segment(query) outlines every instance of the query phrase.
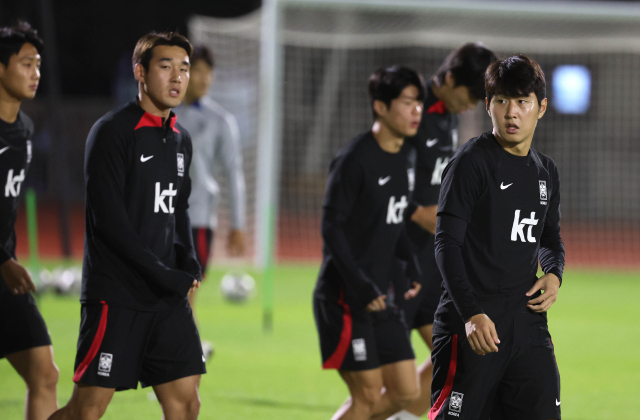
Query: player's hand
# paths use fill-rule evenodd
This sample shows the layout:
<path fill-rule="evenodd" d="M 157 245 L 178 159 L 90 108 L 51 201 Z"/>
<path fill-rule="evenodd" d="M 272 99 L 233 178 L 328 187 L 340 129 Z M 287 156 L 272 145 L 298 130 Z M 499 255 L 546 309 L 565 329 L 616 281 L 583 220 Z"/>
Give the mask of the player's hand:
<path fill-rule="evenodd" d="M 380 295 L 375 299 L 368 304 L 366 308 L 367 311 L 371 312 L 375 312 L 382 311 L 386 309 L 385 298 L 386 300 L 386 295 Z"/>
<path fill-rule="evenodd" d="M 472 316 L 465 324 L 466 335 L 473 351 L 480 355 L 483 355 L 494 352 L 498 352 L 497 344 L 500 343 L 495 327 L 495 325 L 488 316 L 482 313 Z"/>
<path fill-rule="evenodd" d="M 244 231 L 234 229 L 229 232 L 227 247 L 227 251 L 230 256 L 241 256 L 245 254 L 245 238 Z"/>
<path fill-rule="evenodd" d="M 194 280 L 190 289 L 189 288 L 188 296 L 191 296 L 193 292 L 194 294 L 195 289 L 199 288 L 200 286 L 200 281 Z"/>
<path fill-rule="evenodd" d="M 437 211 L 438 205 L 434 205 L 432 206 L 418 206 L 414 212 L 411 216 L 410 220 L 417 224 L 421 227 L 426 230 L 433 235 L 436 229 Z"/>
<path fill-rule="evenodd" d="M 556 301 L 560 285 L 560 281 L 556 275 L 551 273 L 548 273 L 539 278 L 532 288 L 526 293 L 526 296 L 531 296 L 539 290 L 543 290 L 543 293 L 538 297 L 527 302 L 527 307 L 534 312 L 539 313 L 546 312 L 552 305 Z"/>
<path fill-rule="evenodd" d="M 417 295 L 421 289 L 421 284 L 415 281 L 413 283 L 412 281 L 412 286 L 404 295 L 405 300 L 408 300 L 413 298 L 417 296 Z"/>
<path fill-rule="evenodd" d="M 11 292 L 15 295 L 19 295 L 29 293 L 30 291 L 35 292 L 36 288 L 27 270 L 14 259 L 9 259 L 0 266 L 0 272 Z"/>

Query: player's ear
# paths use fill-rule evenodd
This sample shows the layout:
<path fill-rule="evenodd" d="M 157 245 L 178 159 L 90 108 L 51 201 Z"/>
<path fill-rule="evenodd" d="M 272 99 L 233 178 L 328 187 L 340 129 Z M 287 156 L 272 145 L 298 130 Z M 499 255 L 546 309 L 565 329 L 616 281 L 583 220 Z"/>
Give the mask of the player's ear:
<path fill-rule="evenodd" d="M 538 119 L 542 118 L 546 111 L 548 102 L 546 97 L 541 101 L 540 106 L 540 108 L 538 114 Z"/>
<path fill-rule="evenodd" d="M 145 83 L 145 80 L 146 72 L 142 64 L 141 63 L 137 63 L 134 68 L 134 76 L 137 81 L 141 83 Z"/>
<path fill-rule="evenodd" d="M 373 104 L 373 106 L 375 113 L 379 116 L 384 116 L 388 112 L 388 108 L 386 104 L 383 101 L 379 100 L 375 100 Z"/>
<path fill-rule="evenodd" d="M 447 71 L 447 72 L 445 75 L 444 84 L 451 89 L 452 89 L 456 86 L 456 82 L 455 77 L 452 73 L 451 71 Z"/>
<path fill-rule="evenodd" d="M 491 116 L 490 105 L 489 101 L 487 97 L 485 97 L 485 105 L 486 111 L 487 111 L 489 116 Z"/>

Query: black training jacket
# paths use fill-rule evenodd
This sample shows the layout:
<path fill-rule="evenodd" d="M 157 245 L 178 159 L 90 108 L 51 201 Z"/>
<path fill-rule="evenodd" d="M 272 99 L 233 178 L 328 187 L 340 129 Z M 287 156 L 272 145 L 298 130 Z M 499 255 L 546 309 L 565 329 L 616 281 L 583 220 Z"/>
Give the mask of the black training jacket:
<path fill-rule="evenodd" d="M 172 112 L 168 121 L 145 112 L 135 100 L 108 113 L 95 123 L 88 136 L 85 155 L 86 223 L 81 302 L 86 304 L 100 302 L 140 310 L 154 311 L 172 308 L 185 299 L 194 279 L 200 280 L 200 268 L 195 255 L 187 209 L 191 185 L 189 171 L 192 155 L 192 144 L 188 132 L 176 122 L 176 117 Z"/>

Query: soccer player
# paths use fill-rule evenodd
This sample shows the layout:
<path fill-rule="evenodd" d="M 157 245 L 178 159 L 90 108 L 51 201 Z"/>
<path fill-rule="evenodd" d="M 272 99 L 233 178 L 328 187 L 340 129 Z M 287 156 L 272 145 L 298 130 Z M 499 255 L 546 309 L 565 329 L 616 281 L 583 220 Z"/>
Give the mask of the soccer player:
<path fill-rule="evenodd" d="M 444 171 L 435 240 L 437 262 L 443 274 L 445 288 L 434 321 L 434 333 L 432 401 L 428 419 L 492 420 L 511 419 L 535 420 L 560 419 L 560 379 L 547 322 L 547 312 L 557 298 L 564 266 L 564 248 L 560 234 L 560 199 L 558 171 L 553 160 L 531 147 L 535 129 L 547 108 L 545 77 L 539 65 L 529 57 L 517 55 L 491 64 L 486 73 L 486 108 L 492 120 L 493 130 L 469 141 L 458 151 Z M 537 279 L 538 261 L 545 274 Z"/>
<path fill-rule="evenodd" d="M 409 196 L 408 162 L 403 138 L 416 134 L 421 119 L 424 88 L 422 78 L 412 70 L 398 66 L 376 71 L 369 79 L 368 89 L 375 119 L 372 129 L 356 137 L 332 160 L 323 207 L 322 230 L 323 242 L 323 261 L 314 293 L 314 312 L 319 336 L 324 369 L 337 369 L 349 389 L 351 398 L 332 418 L 345 420 L 383 419 L 407 405 L 419 395 L 414 355 L 401 311 L 396 305 L 397 300 L 413 298 L 421 288 L 417 281 L 409 287 L 407 277 L 418 279 L 419 270 L 403 230 L 403 215 Z M 406 276 L 397 257 L 401 258 L 406 266 Z"/>
<path fill-rule="evenodd" d="M 198 391 L 200 375 L 206 372 L 198 331 L 186 296 L 199 286 L 200 272 L 193 245 L 187 207 L 191 188 L 189 172 L 192 156 L 192 147 L 189 135 L 170 110 L 182 102 L 189 79 L 191 45 L 185 37 L 173 32 L 158 33 L 152 32 L 139 39 L 133 54 L 134 73 L 139 87 L 139 95 L 129 103 L 110 112 L 97 121 L 88 135 L 85 158 L 86 204 L 86 225 L 83 270 L 81 325 L 73 379 L 75 384 L 69 404 L 54 414 L 51 419 L 98 419 L 103 415 L 115 391 L 137 388 L 138 381 L 143 387 L 152 386 L 162 408 L 165 419 L 196 419 L 200 407 Z"/>
<path fill-rule="evenodd" d="M 220 189 L 214 177 L 217 163 L 222 163 L 227 177 L 232 214 L 232 223 L 227 242 L 227 249 L 231 256 L 242 256 L 245 251 L 245 241 L 244 230 L 246 221 L 245 198 L 245 183 L 242 162 L 242 153 L 237 122 L 233 115 L 206 95 L 214 79 L 214 56 L 206 46 L 195 46 L 191 58 L 190 79 L 183 104 L 174 110 L 181 123 L 191 134 L 194 148 L 193 163 L 191 167 L 192 191 L 189 201 L 189 214 L 191 222 L 193 239 L 204 279 L 209 259 L 211 244 L 217 224 L 217 208 L 220 198 Z M 212 351 L 211 343 L 203 342 L 205 356 L 209 356 Z M 190 305 L 194 308 L 196 292 L 189 296 Z"/>
<path fill-rule="evenodd" d="M 442 172 L 453 155 L 458 141 L 457 127 L 459 114 L 475 107 L 479 101 L 485 97 L 484 84 L 484 73 L 489 64 L 497 60 L 495 54 L 480 43 L 467 43 L 450 53 L 427 85 L 426 95 L 421 123 L 417 135 L 406 140 L 415 150 L 415 186 L 411 202 L 406 210 L 411 219 L 406 224 L 407 233 L 412 243 L 413 249 L 419 260 L 422 272 L 421 282 L 423 287 L 422 292 L 414 299 L 401 302 L 409 328 L 416 329 L 429 349 L 433 350 L 432 337 L 433 320 L 442 292 L 442 278 L 435 259 L 434 238 Z M 422 395 L 405 410 L 392 416 L 392 420 L 415 420 L 427 412 L 431 405 L 431 386 L 433 365 L 430 357 L 418 368 Z"/>
<path fill-rule="evenodd" d="M 0 28 L 0 175 L 5 183 L 0 199 L 0 358 L 6 358 L 26 383 L 27 389 L 25 418 L 29 420 L 47 419 L 57 408 L 56 389 L 58 378 L 58 369 L 54 363 L 52 343 L 44 321 L 31 294 L 36 289 L 29 274 L 17 260 L 15 255 L 16 243 L 15 225 L 20 198 L 20 193 L 32 156 L 31 140 L 34 129 L 32 120 L 20 109 L 22 101 L 34 98 L 39 84 L 41 56 L 43 42 L 29 24 L 22 22 L 15 26 Z"/>

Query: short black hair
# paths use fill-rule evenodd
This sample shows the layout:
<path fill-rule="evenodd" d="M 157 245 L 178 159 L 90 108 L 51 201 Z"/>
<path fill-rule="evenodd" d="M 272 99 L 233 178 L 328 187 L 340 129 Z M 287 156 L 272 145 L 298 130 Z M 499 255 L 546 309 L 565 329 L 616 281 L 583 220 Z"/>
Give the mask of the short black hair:
<path fill-rule="evenodd" d="M 9 27 L 4 27 L 0 28 L 0 61 L 5 67 L 9 65 L 10 57 L 19 53 L 24 44 L 29 43 L 33 45 L 41 55 L 44 45 L 42 40 L 38 35 L 36 30 L 32 28 L 30 24 L 24 21 L 19 21 L 16 25 Z"/>
<path fill-rule="evenodd" d="M 209 67 L 214 68 L 215 62 L 214 55 L 210 48 L 204 45 L 197 45 L 193 47 L 193 52 L 191 56 L 191 60 L 192 64 L 199 60 L 203 60 Z"/>
<path fill-rule="evenodd" d="M 176 32 L 160 32 L 160 33 L 153 31 L 140 38 L 137 43 L 133 53 L 132 62 L 134 69 L 137 64 L 141 64 L 146 71 L 148 71 L 150 62 L 153 55 L 153 48 L 157 46 L 177 46 L 183 48 L 187 53 L 190 59 L 193 51 L 193 47 L 187 38 Z"/>
<path fill-rule="evenodd" d="M 445 76 L 450 71 L 455 80 L 455 86 L 464 86 L 468 88 L 470 93 L 475 99 L 480 100 L 485 97 L 485 89 L 484 82 L 485 72 L 488 66 L 497 60 L 496 54 L 479 42 L 476 43 L 467 43 L 450 53 L 436 72 L 435 77 L 439 85 L 443 85 L 445 81 Z"/>
<path fill-rule="evenodd" d="M 425 93 L 425 86 L 423 78 L 415 71 L 409 68 L 396 65 L 391 67 L 379 69 L 369 77 L 368 86 L 368 90 L 374 118 L 378 118 L 373 105 L 376 100 L 381 100 L 388 108 L 394 99 L 398 98 L 403 90 L 408 86 L 415 86 L 418 90 L 418 101 L 424 101 Z"/>
<path fill-rule="evenodd" d="M 532 59 L 522 54 L 518 54 L 493 63 L 486 69 L 486 77 L 485 88 L 488 101 L 490 102 L 493 96 L 500 94 L 509 97 L 514 97 L 527 96 L 532 92 L 536 95 L 539 106 L 541 105 L 541 101 L 546 97 L 546 83 L 545 76 L 539 64 Z"/>

